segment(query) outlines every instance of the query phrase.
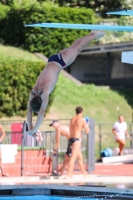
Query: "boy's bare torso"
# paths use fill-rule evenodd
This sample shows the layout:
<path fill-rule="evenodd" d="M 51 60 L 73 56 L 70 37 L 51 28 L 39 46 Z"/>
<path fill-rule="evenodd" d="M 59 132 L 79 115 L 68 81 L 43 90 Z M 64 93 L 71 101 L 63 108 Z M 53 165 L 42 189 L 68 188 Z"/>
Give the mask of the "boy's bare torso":
<path fill-rule="evenodd" d="M 81 138 L 81 135 L 82 129 L 84 126 L 84 120 L 80 115 L 78 116 L 79 115 L 76 116 L 71 119 L 70 126 L 70 135 L 71 133 L 70 137 L 73 138 Z"/>
<path fill-rule="evenodd" d="M 62 136 L 66 137 L 68 140 L 70 137 L 70 131 L 69 126 L 65 125 L 60 125 L 58 128 Z"/>

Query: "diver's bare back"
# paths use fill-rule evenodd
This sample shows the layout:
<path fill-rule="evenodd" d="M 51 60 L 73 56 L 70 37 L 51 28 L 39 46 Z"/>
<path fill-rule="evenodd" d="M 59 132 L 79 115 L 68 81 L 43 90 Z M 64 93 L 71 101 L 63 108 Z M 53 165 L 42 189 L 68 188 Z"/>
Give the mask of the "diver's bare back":
<path fill-rule="evenodd" d="M 41 73 L 38 78 L 36 83 L 33 88 L 33 92 L 37 94 L 42 93 L 40 92 L 46 91 L 49 95 L 52 92 L 55 86 L 58 79 L 59 74 L 62 68 L 61 69 L 61 65 L 56 62 L 48 62 L 47 65 Z"/>
<path fill-rule="evenodd" d="M 73 138 L 81 138 L 82 127 L 83 129 L 84 127 L 84 119 L 80 116 L 76 116 L 72 118 L 70 124 L 70 137 Z"/>

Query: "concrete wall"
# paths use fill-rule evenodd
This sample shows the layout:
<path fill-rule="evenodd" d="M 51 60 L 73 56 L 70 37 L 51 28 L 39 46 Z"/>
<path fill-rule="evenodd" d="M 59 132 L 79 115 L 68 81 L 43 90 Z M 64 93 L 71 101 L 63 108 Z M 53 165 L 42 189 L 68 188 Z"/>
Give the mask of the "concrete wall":
<path fill-rule="evenodd" d="M 106 78 L 106 67 L 107 63 L 106 58 L 106 54 L 94 54 L 92 55 L 79 55 L 77 59 L 75 61 L 71 66 L 70 69 L 70 73 L 75 77 L 80 80 L 85 81 L 92 80 L 97 78 L 101 79 L 102 78 Z"/>
<path fill-rule="evenodd" d="M 111 53 L 111 78 L 114 79 L 119 78 L 117 79 L 124 78 L 133 78 L 133 65 L 131 64 L 122 63 L 121 60 L 121 52 L 117 52 L 119 53 Z"/>
<path fill-rule="evenodd" d="M 103 53 L 83 55 L 79 55 L 75 61 L 68 69 L 66 68 L 67 71 L 76 78 L 81 81 L 87 83 L 93 83 L 97 85 L 102 85 L 117 86 L 132 87 L 133 85 L 133 66 L 130 64 L 126 64 L 121 62 L 121 52 L 112 52 L 108 53 Z"/>

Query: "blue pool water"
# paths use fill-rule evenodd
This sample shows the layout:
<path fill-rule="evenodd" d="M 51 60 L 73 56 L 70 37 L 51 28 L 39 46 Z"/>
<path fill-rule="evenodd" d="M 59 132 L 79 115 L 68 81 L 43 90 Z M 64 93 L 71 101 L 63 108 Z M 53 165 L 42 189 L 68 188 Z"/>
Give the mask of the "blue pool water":
<path fill-rule="evenodd" d="M 73 197 L 57 196 L 53 196 L 41 195 L 38 195 L 34 196 L 19 196 L 11 197 L 13 196 L 7 197 L 0 197 L 0 200 L 99 200 L 99 198 L 90 198 L 86 196 L 87 197 Z"/>

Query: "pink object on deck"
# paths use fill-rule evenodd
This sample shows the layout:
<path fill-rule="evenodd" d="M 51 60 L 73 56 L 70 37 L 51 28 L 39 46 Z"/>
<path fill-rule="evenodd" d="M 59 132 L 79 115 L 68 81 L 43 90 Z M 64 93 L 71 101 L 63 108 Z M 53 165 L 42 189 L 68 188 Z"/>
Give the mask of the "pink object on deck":
<path fill-rule="evenodd" d="M 21 123 L 13 123 L 11 126 L 11 132 L 12 130 L 11 139 L 11 144 L 21 144 L 22 138 L 23 124 Z"/>

